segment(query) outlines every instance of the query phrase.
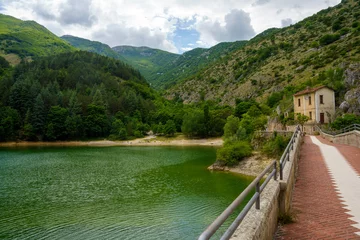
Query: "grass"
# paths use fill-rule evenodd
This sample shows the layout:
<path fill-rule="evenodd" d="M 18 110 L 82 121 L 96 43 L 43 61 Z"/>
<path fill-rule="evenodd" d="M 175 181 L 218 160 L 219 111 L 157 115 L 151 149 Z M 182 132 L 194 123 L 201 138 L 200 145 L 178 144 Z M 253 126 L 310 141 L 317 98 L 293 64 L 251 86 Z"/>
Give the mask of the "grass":
<path fill-rule="evenodd" d="M 69 44 L 52 33 L 44 27 L 33 21 L 23 21 L 7 15 L 0 14 L 0 47 L 5 52 L 4 56 L 11 54 L 18 55 L 21 59 L 28 56 L 35 57 L 53 55 L 64 52 L 77 50 Z M 18 61 L 11 60 L 15 63 Z"/>

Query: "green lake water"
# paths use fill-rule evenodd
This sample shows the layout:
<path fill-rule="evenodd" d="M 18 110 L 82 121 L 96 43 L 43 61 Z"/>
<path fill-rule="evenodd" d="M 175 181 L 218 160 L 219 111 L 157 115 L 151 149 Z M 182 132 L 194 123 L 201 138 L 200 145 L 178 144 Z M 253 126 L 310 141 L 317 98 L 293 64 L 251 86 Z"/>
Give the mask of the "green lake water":
<path fill-rule="evenodd" d="M 251 178 L 229 173 L 208 171 L 207 167 L 214 162 L 216 150 L 212 148 L 188 147 L 89 147 L 53 148 L 0 148 L 0 239 L 195 239 L 237 196 L 251 182 Z"/>

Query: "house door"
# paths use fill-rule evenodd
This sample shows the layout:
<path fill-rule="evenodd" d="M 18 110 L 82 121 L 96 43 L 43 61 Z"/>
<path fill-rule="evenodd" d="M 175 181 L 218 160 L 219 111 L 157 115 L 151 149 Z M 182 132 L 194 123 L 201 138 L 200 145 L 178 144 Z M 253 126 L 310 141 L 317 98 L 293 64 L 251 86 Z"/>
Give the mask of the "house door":
<path fill-rule="evenodd" d="M 320 113 L 320 123 L 323 124 L 324 122 L 324 113 Z"/>

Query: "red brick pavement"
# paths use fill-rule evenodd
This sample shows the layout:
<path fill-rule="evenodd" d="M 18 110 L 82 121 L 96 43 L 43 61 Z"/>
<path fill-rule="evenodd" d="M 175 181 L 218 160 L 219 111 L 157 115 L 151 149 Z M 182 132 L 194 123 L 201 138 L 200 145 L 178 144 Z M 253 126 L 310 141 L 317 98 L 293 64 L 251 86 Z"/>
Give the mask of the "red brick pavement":
<path fill-rule="evenodd" d="M 295 186 L 293 198 L 293 207 L 296 218 L 296 222 L 291 224 L 287 224 L 278 228 L 275 239 L 305 239 L 360 239 L 360 237 L 354 233 L 360 231 L 351 225 L 356 222 L 348 219 L 350 216 L 344 212 L 347 211 L 341 207 L 343 206 L 339 200 L 326 166 L 321 154 L 319 147 L 312 143 L 310 137 L 306 136 L 302 145 L 298 171 L 298 177 Z"/>
<path fill-rule="evenodd" d="M 317 136 L 317 137 L 322 143 L 330 145 L 336 147 L 340 152 L 346 159 L 351 166 L 352 166 L 359 176 L 360 176 L 360 148 L 355 147 L 346 145 L 339 144 L 335 144 L 325 139 L 320 136 Z"/>

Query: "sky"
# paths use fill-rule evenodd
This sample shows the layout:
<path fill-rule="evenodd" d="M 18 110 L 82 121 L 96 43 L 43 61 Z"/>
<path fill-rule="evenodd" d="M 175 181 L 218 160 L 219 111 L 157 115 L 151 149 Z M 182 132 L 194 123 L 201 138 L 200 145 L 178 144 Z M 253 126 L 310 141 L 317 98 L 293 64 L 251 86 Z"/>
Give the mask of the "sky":
<path fill-rule="evenodd" d="M 57 35 L 71 35 L 105 43 L 112 47 L 121 45 L 146 46 L 176 53 L 182 53 L 198 47 L 208 48 L 220 42 L 230 42 L 240 40 L 248 40 L 267 29 L 274 27 L 286 27 L 314 14 L 319 11 L 338 4 L 341 0 L 195 0 L 0 0 L 0 13 L 8 15 L 24 20 L 33 20 L 44 26 Z"/>

